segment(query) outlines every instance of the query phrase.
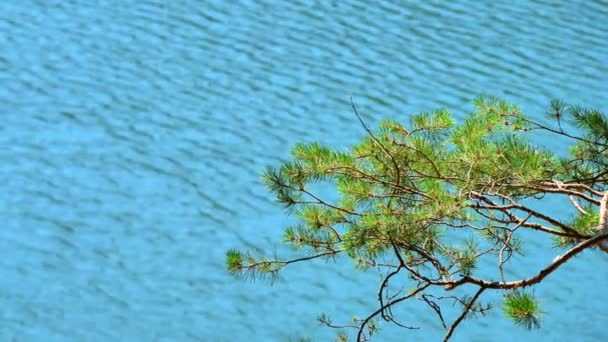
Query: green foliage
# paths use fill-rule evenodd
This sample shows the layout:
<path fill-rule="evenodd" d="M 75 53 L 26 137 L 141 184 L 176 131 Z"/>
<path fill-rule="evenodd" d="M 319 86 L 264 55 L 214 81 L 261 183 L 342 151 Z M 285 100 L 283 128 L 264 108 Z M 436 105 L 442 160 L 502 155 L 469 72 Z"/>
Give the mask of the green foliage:
<path fill-rule="evenodd" d="M 284 230 L 283 239 L 291 248 L 307 253 L 303 257 L 286 261 L 267 257 L 254 258 L 249 254 L 234 250 L 227 251 L 226 265 L 229 272 L 237 276 L 274 278 L 286 264 L 318 258 L 332 258 L 339 254 L 350 257 L 358 270 L 383 269 L 386 273 L 377 296 L 382 305 L 416 297 L 417 292 L 433 287 L 449 291 L 468 282 L 481 288 L 474 296 L 423 296 L 424 300 L 438 316 L 450 337 L 455 327 L 465 318 L 485 314 L 492 306 L 475 303 L 485 288 L 510 291 L 503 304 L 504 313 L 525 328 L 539 327 L 541 312 L 533 295 L 516 289 L 543 281 L 546 274 L 524 282 L 506 282 L 503 269 L 511 264 L 513 253 L 521 254 L 524 242 L 518 235 L 522 230 L 551 235 L 557 247 L 571 248 L 572 256 L 584 249 L 580 247 L 596 234 L 598 223 L 598 204 L 608 184 L 608 118 L 596 110 L 571 106 L 553 100 L 547 115 L 554 125 L 545 125 L 528 119 L 517 106 L 495 98 L 479 97 L 472 102 L 476 109 L 458 124 L 446 109 L 411 116 L 409 126 L 393 120 L 384 120 L 377 131 L 370 130 L 353 107 L 368 135 L 359 143 L 346 150 L 339 150 L 316 143 L 298 144 L 293 148 L 290 160 L 277 167 L 267 167 L 262 176 L 263 182 L 285 208 L 300 221 Z M 548 193 L 564 198 L 576 207 L 577 213 L 569 222 L 560 222 L 551 212 L 543 213 L 528 207 L 527 203 L 541 199 Z M 529 135 L 538 129 L 574 141 L 568 157 L 560 156 L 530 142 Z M 358 327 L 360 336 L 370 336 L 379 328 L 373 315 L 381 315 L 384 321 L 393 322 L 389 309 L 383 309 L 364 319 L 342 327 Z M 402 271 L 407 272 L 416 290 L 401 297 L 388 292 L 389 283 Z M 446 324 L 438 302 L 447 299 L 462 307 L 462 314 L 450 327 Z M 482 259 L 498 265 L 497 274 L 501 281 L 474 278 Z M 338 199 L 330 203 L 314 194 L 309 187 L 317 182 L 337 189 Z M 345 334 L 338 336 L 338 340 L 348 340 Z M 576 134 L 569 131 L 573 127 L 582 133 Z M 330 321 L 321 323 L 334 327 Z"/>
<path fill-rule="evenodd" d="M 457 252 L 459 255 L 457 261 L 460 267 L 460 272 L 467 275 L 471 273 L 475 269 L 478 258 L 477 257 L 478 250 L 476 241 L 467 241 L 464 248 L 458 249 Z"/>
<path fill-rule="evenodd" d="M 503 304 L 503 310 L 506 316 L 513 320 L 518 325 L 527 329 L 538 328 L 540 327 L 540 317 L 544 312 L 540 310 L 539 305 L 533 294 L 520 291 L 513 291 L 505 296 Z"/>
<path fill-rule="evenodd" d="M 347 334 L 343 331 L 339 331 L 337 334 L 336 338 L 336 342 L 348 342 L 348 338 Z"/>
<path fill-rule="evenodd" d="M 242 253 L 240 251 L 236 250 L 229 250 L 226 254 L 226 266 L 228 271 L 233 274 L 238 274 L 241 270 L 243 267 Z"/>
<path fill-rule="evenodd" d="M 584 235 L 593 235 L 598 225 L 599 221 L 599 214 L 597 208 L 587 205 L 582 209 L 586 212 L 582 213 L 578 212 L 569 223 L 569 227 L 573 228 L 577 232 Z M 577 239 L 569 237 L 557 236 L 554 239 L 554 245 L 557 247 L 568 247 L 573 245 L 577 243 Z"/>
<path fill-rule="evenodd" d="M 269 277 L 273 280 L 276 279 L 278 272 L 286 263 L 280 261 L 263 258 L 256 259 L 249 254 L 241 252 L 237 250 L 229 250 L 226 254 L 226 265 L 228 272 L 235 276 L 240 276 L 251 279 Z"/>
<path fill-rule="evenodd" d="M 308 337 L 301 337 L 294 339 L 295 338 L 290 338 L 286 341 L 289 342 L 312 342 L 312 339 Z"/>

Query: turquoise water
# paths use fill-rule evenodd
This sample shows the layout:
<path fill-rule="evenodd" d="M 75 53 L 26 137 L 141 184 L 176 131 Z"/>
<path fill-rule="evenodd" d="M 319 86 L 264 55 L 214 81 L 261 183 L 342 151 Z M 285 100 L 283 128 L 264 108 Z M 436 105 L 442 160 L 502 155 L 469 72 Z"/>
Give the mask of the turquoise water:
<path fill-rule="evenodd" d="M 408 114 L 446 106 L 462 119 L 473 96 L 483 93 L 500 96 L 520 104 L 529 115 L 540 120 L 549 100 L 555 97 L 607 110 L 608 80 L 608 2 L 604 1 L 476 1 L 230 1 L 42 1 L 0 1 L 0 176 L 3 181 L 0 196 L 0 304 L 0 341 L 280 341 L 304 335 L 323 342 L 336 333 L 315 323 L 317 315 L 328 312 L 338 323 L 374 310 L 378 273 L 355 273 L 351 266 L 317 263 L 292 266 L 276 284 L 233 280 L 224 270 L 224 250 L 235 247 L 280 251 L 281 226 L 291 221 L 257 181 L 264 165 L 279 163 L 296 142 L 319 141 L 339 147 L 354 143 L 365 134 L 352 114 L 348 98 L 352 95 L 371 125 L 386 117 L 405 121 Z M 608 339 L 605 288 L 608 283 L 607 256 L 588 252 L 563 267 L 535 291 L 547 312 L 543 330 L 529 332 L 516 328 L 497 311 L 485 319 L 465 322 L 453 339 L 461 341 L 559 340 L 596 341 Z M 421 331 L 406 331 L 386 326 L 378 340 L 434 340 L 443 335 L 429 310 L 405 304 L 401 317 L 405 323 L 423 326 Z M 542 251 L 543 242 L 529 244 L 529 260 L 512 277 L 531 275 L 556 255 Z M 543 140 L 543 144 L 564 152 L 564 140 Z"/>

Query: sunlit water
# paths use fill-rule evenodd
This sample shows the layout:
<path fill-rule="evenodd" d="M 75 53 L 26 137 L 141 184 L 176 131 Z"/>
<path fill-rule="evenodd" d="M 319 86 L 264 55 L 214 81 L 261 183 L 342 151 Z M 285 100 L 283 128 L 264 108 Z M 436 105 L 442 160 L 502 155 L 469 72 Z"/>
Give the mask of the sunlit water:
<path fill-rule="evenodd" d="M 318 326 L 315 317 L 327 312 L 339 323 L 375 310 L 379 274 L 354 272 L 349 261 L 338 265 L 318 263 L 293 265 L 276 284 L 234 280 L 224 269 L 224 251 L 230 247 L 281 251 L 281 226 L 291 221 L 258 182 L 264 165 L 277 165 L 295 143 L 315 141 L 346 147 L 365 135 L 351 111 L 349 99 L 352 95 L 371 126 L 384 117 L 406 121 L 409 114 L 447 106 L 461 119 L 470 108 L 470 99 L 479 94 L 496 95 L 519 103 L 528 114 L 540 120 L 551 98 L 607 109 L 608 1 L 483 2 L 314 1 L 41 1 L 0 1 L 0 219 L 0 316 L 2 341 L 249 341 L 280 341 L 305 335 L 320 341 L 332 339 L 336 331 Z M 535 291 L 547 312 L 542 330 L 529 332 L 515 327 L 497 309 L 485 319 L 464 322 L 454 339 L 462 341 L 558 340 L 597 341 L 608 339 L 606 297 L 608 278 L 607 256 L 588 252 L 564 266 Z M 403 304 L 402 322 L 424 328 L 412 331 L 385 326 L 379 340 L 436 340 L 443 334 L 429 309 Z M 530 257 L 514 276 L 530 276 L 555 256 L 537 251 L 542 242 L 529 244 Z M 564 141 L 545 140 L 546 145 L 563 152 Z"/>

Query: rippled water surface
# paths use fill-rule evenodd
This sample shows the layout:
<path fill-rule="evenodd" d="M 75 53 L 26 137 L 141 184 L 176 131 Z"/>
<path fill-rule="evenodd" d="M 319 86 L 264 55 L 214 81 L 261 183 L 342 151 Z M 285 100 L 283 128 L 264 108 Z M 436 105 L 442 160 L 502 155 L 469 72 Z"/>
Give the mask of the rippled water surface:
<path fill-rule="evenodd" d="M 224 270 L 224 250 L 234 247 L 280 251 L 281 226 L 290 221 L 257 181 L 265 165 L 278 163 L 296 142 L 319 141 L 336 146 L 348 146 L 365 135 L 352 114 L 348 97 L 353 96 L 371 125 L 383 118 L 406 119 L 408 114 L 446 106 L 462 119 L 472 97 L 481 93 L 500 96 L 520 104 L 529 115 L 540 119 L 549 100 L 555 97 L 607 110 L 608 1 L 410 1 L 146 1 L 24 0 L 0 2 L 0 217 L 2 224 L 0 231 L 0 341 L 249 341 L 280 341 L 305 335 L 324 342 L 336 333 L 315 323 L 317 315 L 328 312 L 339 322 L 374 310 L 378 274 L 353 273 L 351 265 L 314 264 L 292 266 L 272 288 L 265 282 L 234 281 Z M 605 293 L 608 282 L 607 256 L 588 252 L 551 276 L 537 291 L 547 313 L 542 330 L 529 332 L 516 328 L 497 311 L 484 320 L 466 321 L 454 338 L 461 341 L 558 340 L 593 341 L 608 340 Z M 379 340 L 434 340 L 442 335 L 430 311 L 403 310 L 405 322 L 427 327 L 416 332 L 386 327 Z M 518 275 L 530 275 L 554 255 L 531 252 L 529 267 Z M 548 146 L 563 150 L 563 143 L 544 141 Z"/>

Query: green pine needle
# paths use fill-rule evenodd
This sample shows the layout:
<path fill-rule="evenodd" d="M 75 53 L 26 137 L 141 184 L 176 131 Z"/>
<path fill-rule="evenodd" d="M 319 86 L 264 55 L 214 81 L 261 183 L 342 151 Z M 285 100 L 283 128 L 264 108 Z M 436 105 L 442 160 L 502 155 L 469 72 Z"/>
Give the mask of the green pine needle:
<path fill-rule="evenodd" d="M 540 310 L 539 304 L 532 293 L 528 293 L 521 291 L 515 291 L 506 295 L 503 304 L 503 310 L 506 316 L 513 320 L 516 325 L 521 326 L 527 329 L 538 328 L 540 327 L 540 317 L 544 312 Z"/>
<path fill-rule="evenodd" d="M 232 249 L 233 250 L 228 250 L 226 253 L 226 265 L 227 269 L 231 274 L 236 275 L 240 274 L 243 270 L 243 255 L 240 251 Z"/>

